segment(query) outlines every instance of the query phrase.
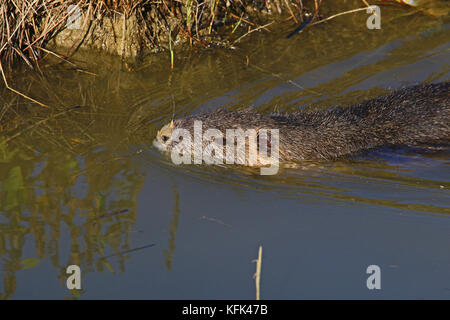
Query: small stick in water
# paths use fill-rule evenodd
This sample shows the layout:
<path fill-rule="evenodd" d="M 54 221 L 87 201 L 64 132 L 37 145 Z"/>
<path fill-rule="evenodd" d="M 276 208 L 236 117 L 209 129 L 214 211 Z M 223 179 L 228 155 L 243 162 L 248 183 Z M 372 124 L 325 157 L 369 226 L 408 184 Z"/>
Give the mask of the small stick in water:
<path fill-rule="evenodd" d="M 256 271 L 254 275 L 256 287 L 256 300 L 260 300 L 260 283 L 261 273 L 262 255 L 262 246 L 259 246 L 258 258 L 255 260 L 253 261 L 256 262 Z"/>
<path fill-rule="evenodd" d="M 310 23 L 313 17 L 313 15 L 310 16 L 310 17 L 297 28 L 286 37 L 286 38 L 290 38 L 291 37 L 302 30 L 303 29 Z"/>

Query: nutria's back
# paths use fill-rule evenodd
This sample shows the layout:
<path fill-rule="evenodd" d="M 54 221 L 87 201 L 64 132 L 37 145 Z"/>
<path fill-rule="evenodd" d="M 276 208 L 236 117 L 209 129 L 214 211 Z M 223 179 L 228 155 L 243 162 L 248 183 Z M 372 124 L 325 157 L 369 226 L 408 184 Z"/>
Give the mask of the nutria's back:
<path fill-rule="evenodd" d="M 213 127 L 223 132 L 227 129 L 240 128 L 244 130 L 251 129 L 279 129 L 279 148 L 281 161 L 296 161 L 322 159 L 329 160 L 347 156 L 355 155 L 367 150 L 389 145 L 400 146 L 415 146 L 450 145 L 450 103 L 449 88 L 450 82 L 436 84 L 420 85 L 395 91 L 391 94 L 370 100 L 346 108 L 335 108 L 323 111 L 263 115 L 250 111 L 219 111 L 188 117 L 174 121 L 172 125 L 167 125 L 158 133 L 157 141 L 170 149 L 167 139 L 174 128 L 183 128 L 193 132 L 193 122 L 200 119 L 203 124 L 203 131 Z"/>

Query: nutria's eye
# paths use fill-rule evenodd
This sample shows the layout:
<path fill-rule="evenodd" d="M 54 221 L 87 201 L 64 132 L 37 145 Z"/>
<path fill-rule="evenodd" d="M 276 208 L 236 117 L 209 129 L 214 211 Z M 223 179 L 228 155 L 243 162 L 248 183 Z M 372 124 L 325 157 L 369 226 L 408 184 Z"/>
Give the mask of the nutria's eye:
<path fill-rule="evenodd" d="M 162 140 L 164 143 L 168 141 L 169 139 L 169 137 L 167 136 L 162 136 Z"/>

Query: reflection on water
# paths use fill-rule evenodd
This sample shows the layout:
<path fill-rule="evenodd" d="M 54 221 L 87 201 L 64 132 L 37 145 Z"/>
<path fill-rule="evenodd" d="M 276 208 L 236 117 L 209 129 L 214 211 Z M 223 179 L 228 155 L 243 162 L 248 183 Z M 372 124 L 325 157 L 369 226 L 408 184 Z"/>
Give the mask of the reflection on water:
<path fill-rule="evenodd" d="M 35 105 L 3 89 L 0 96 L 0 254 L 0 299 L 37 297 L 25 280 L 17 281 L 22 269 L 33 273 L 34 278 L 58 279 L 58 286 L 45 289 L 40 295 L 59 298 L 86 296 L 90 291 L 65 292 L 65 268 L 71 264 L 78 264 L 83 271 L 83 279 L 93 281 L 91 275 L 110 273 L 126 278 L 128 267 L 139 275 L 144 265 L 131 259 L 145 253 L 152 262 L 161 258 L 164 268 L 156 269 L 154 276 L 164 282 L 154 296 L 146 290 L 133 294 L 125 290 L 121 297 L 177 297 L 176 291 L 182 291 L 190 275 L 185 273 L 179 285 L 172 283 L 166 272 L 177 273 L 176 265 L 189 266 L 176 258 L 191 249 L 187 245 L 196 238 L 195 229 L 200 217 L 213 224 L 220 220 L 211 212 L 201 211 L 205 202 L 216 208 L 232 206 L 233 210 L 247 207 L 244 219 L 263 220 L 255 209 L 259 200 L 252 200 L 254 196 L 272 199 L 281 206 L 317 206 L 319 212 L 324 214 L 344 204 L 363 212 L 369 206 L 445 221 L 450 213 L 450 196 L 448 192 L 450 177 L 448 152 L 425 154 L 409 150 L 383 150 L 355 159 L 330 163 L 306 163 L 297 169 L 284 168 L 277 176 L 261 176 L 253 169 L 185 166 L 176 167 L 150 147 L 157 129 L 172 118 L 222 107 L 235 109 L 253 106 L 263 113 L 274 110 L 291 111 L 301 108 L 321 108 L 352 103 L 384 93 L 389 89 L 420 82 L 448 80 L 449 32 L 447 17 L 435 18 L 400 7 L 383 7 L 382 31 L 368 31 L 365 27 L 366 14 L 354 15 L 310 28 L 290 39 L 284 38 L 293 25 L 280 24 L 270 33 L 256 35 L 235 50 L 220 49 L 198 52 L 177 52 L 174 72 L 170 73 L 166 55 L 151 56 L 132 66 L 124 66 L 116 58 L 79 53 L 75 60 L 79 67 L 75 68 L 49 60 L 42 66 L 43 74 L 19 69 L 9 81 L 14 87 L 53 108 Z M 197 249 L 202 252 L 225 242 L 232 244 L 231 238 L 219 232 Z M 192 285 L 190 298 L 201 297 L 203 291 Z M 195 254 L 192 258 L 200 264 L 191 267 L 209 274 Z M 258 234 L 247 231 L 235 239 L 249 239 Z M 233 254 L 223 251 L 222 258 L 233 261 Z M 153 186 L 157 190 L 150 195 L 143 186 Z M 269 285 L 265 287 L 276 292 L 279 284 Z M 308 225 L 308 221 L 296 216 L 300 224 Z M 235 275 L 222 274 L 231 282 Z M 192 211 L 198 220 L 188 220 Z M 449 265 L 448 257 L 440 264 Z M 291 290 L 286 297 L 296 297 Z M 233 224 L 222 222 L 231 229 Z"/>
<path fill-rule="evenodd" d="M 178 227 L 180 211 L 179 202 L 179 196 L 176 185 L 175 183 L 173 189 L 174 195 L 174 211 L 172 219 L 170 223 L 170 237 L 168 247 L 168 249 L 164 251 L 166 267 L 170 271 L 172 262 L 175 249 L 175 244 L 176 232 Z"/>

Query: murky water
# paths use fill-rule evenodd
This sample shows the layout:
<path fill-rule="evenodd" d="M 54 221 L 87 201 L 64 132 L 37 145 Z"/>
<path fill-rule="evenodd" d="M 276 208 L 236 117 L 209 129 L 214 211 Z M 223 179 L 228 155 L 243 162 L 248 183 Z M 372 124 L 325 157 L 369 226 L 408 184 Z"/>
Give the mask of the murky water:
<path fill-rule="evenodd" d="M 175 69 L 171 73 L 168 54 L 148 57 L 136 64 L 123 64 L 118 58 L 80 52 L 75 60 L 77 67 L 48 61 L 41 66 L 45 75 L 20 69 L 9 82 L 13 87 L 50 107 L 33 104 L 2 89 L 0 110 L 2 137 L 0 150 L 0 298 L 139 298 L 148 299 L 196 298 L 255 299 L 254 273 L 259 244 L 263 247 L 261 286 L 261 297 L 265 299 L 344 298 L 450 298 L 450 165 L 448 153 L 421 154 L 410 150 L 382 150 L 350 160 L 327 163 L 309 163 L 297 169 L 284 169 L 275 176 L 260 176 L 251 171 L 212 167 L 176 166 L 150 146 L 156 131 L 172 118 L 223 107 L 233 109 L 252 107 L 261 112 L 284 111 L 349 104 L 405 86 L 424 82 L 449 80 L 450 34 L 448 19 L 426 16 L 398 6 L 382 6 L 382 30 L 367 30 L 365 11 L 314 26 L 289 39 L 284 38 L 295 27 L 290 21 L 270 26 L 271 32 L 253 33 L 233 49 L 222 49 L 175 52 Z M 82 291 L 69 291 L 66 286 L 66 266 L 78 264 L 82 272 Z M 381 270 L 381 290 L 367 290 L 368 265 L 378 265 Z M 330 9 L 321 13 L 326 17 L 338 11 Z M 357 8 L 360 2 L 349 2 L 348 7 Z"/>

